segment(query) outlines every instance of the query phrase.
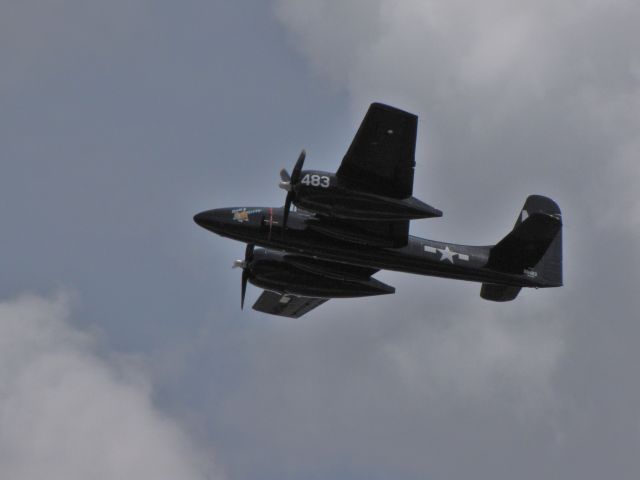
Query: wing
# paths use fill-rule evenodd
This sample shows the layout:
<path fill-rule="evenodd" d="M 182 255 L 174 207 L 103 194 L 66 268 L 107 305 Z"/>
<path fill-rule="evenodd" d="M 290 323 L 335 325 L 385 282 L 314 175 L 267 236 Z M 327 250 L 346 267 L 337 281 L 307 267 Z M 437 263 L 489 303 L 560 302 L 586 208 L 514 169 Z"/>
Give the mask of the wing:
<path fill-rule="evenodd" d="M 374 102 L 369 108 L 337 172 L 337 176 L 346 183 L 352 185 L 358 190 L 394 198 L 406 198 L 412 196 L 415 161 L 415 150 L 417 127 L 417 116 L 390 106 Z"/>
<path fill-rule="evenodd" d="M 287 294 L 281 294 L 265 290 L 254 304 L 252 309 L 270 314 L 293 318 L 298 318 L 324 303 L 329 299 L 323 298 L 303 297 Z"/>

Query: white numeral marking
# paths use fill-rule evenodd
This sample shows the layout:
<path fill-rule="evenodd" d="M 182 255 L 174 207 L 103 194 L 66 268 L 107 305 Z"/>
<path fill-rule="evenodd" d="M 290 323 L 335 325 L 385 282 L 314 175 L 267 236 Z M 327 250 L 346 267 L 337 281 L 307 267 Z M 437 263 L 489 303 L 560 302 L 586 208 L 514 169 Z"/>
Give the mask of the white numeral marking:
<path fill-rule="evenodd" d="M 330 186 L 330 178 L 327 176 L 323 176 L 316 174 L 307 174 L 301 179 L 300 183 L 309 186 L 327 188 Z"/>

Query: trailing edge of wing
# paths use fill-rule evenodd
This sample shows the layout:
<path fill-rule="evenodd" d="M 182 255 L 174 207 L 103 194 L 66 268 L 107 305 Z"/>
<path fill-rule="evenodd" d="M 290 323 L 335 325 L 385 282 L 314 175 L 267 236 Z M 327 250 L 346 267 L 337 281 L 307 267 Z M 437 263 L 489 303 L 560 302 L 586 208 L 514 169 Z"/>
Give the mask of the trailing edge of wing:
<path fill-rule="evenodd" d="M 292 318 L 298 318 L 329 300 L 325 298 L 304 297 L 287 294 L 281 294 L 265 290 L 254 304 L 252 309 L 265 313 Z"/>

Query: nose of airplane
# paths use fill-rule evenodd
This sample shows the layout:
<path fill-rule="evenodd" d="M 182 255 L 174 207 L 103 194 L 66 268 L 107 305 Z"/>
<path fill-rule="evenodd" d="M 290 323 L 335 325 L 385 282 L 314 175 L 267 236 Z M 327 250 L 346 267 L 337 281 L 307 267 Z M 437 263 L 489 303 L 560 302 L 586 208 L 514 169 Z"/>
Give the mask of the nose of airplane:
<path fill-rule="evenodd" d="M 241 207 L 237 208 L 221 208 L 200 212 L 193 217 L 195 223 L 208 230 L 217 233 L 235 231 L 239 229 L 245 231 L 261 227 L 263 218 L 262 208 L 257 207 Z"/>
<path fill-rule="evenodd" d="M 211 228 L 216 226 L 218 222 L 218 216 L 216 210 L 209 210 L 198 213 L 193 218 L 195 223 L 204 228 Z"/>

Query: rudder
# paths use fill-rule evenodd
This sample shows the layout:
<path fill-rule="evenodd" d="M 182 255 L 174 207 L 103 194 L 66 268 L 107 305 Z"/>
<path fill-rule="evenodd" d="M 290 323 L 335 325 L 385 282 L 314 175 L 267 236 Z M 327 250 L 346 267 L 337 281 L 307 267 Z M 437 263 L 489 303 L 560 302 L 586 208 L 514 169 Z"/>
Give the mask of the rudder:
<path fill-rule="evenodd" d="M 488 266 L 493 269 L 506 273 L 523 274 L 535 279 L 544 287 L 562 286 L 562 225 L 561 212 L 557 204 L 550 198 L 538 195 L 531 195 L 527 199 L 514 226 L 513 230 L 491 249 Z"/>

